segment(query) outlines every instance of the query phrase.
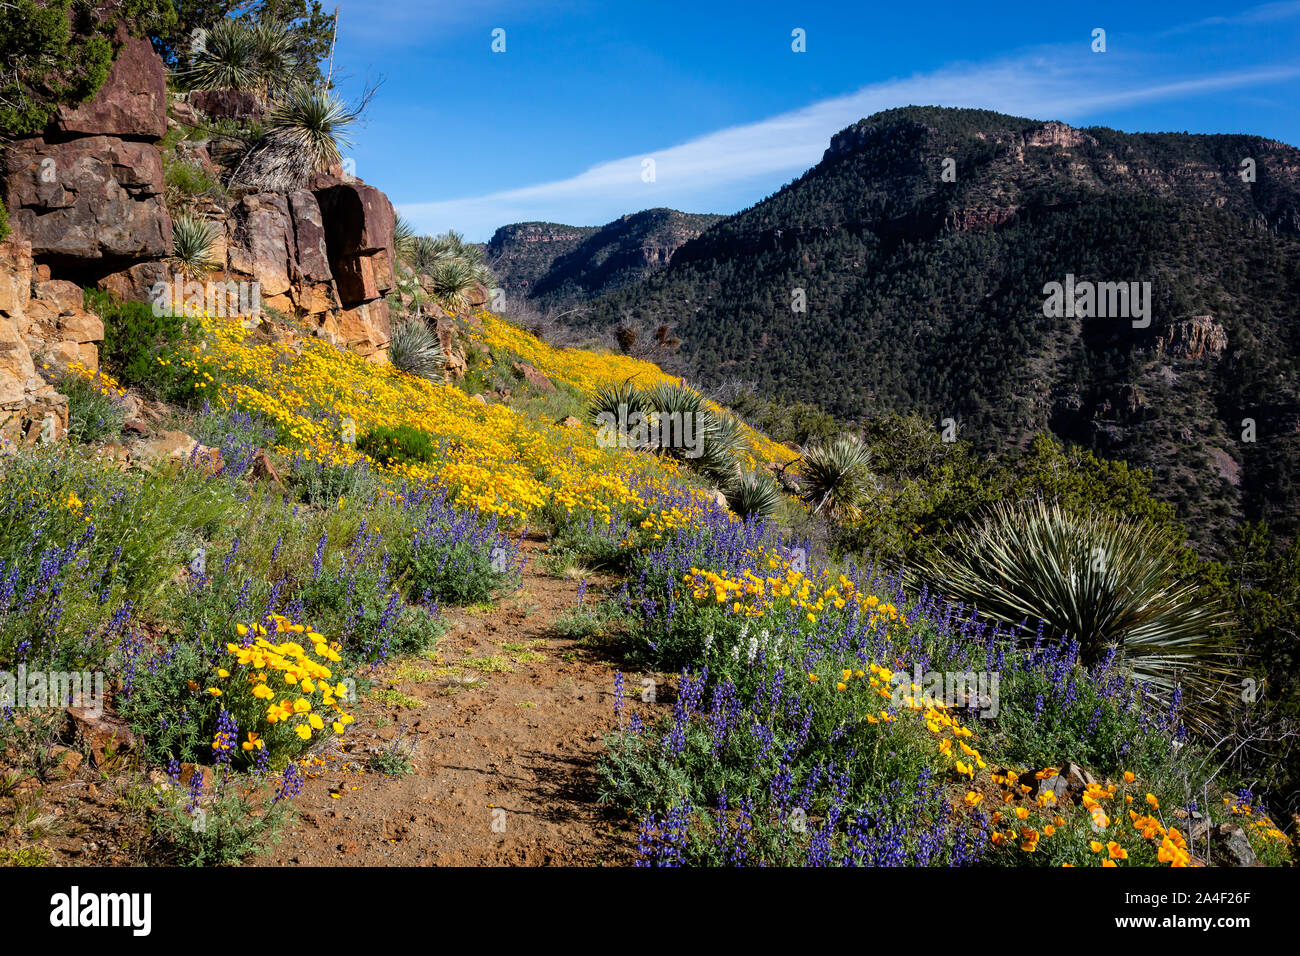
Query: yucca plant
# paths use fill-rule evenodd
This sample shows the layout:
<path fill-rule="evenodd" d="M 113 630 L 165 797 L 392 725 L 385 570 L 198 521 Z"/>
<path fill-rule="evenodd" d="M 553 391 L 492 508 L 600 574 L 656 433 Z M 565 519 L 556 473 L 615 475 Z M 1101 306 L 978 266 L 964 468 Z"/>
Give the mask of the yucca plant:
<path fill-rule="evenodd" d="M 765 474 L 745 473 L 722 489 L 729 507 L 737 516 L 743 519 L 755 517 L 765 519 L 775 515 L 781 503 L 781 492 L 773 479 Z"/>
<path fill-rule="evenodd" d="M 462 260 L 453 258 L 437 261 L 428 275 L 429 289 L 435 301 L 450 312 L 462 312 L 468 307 L 469 293 L 476 287 L 476 280 L 473 268 Z"/>
<path fill-rule="evenodd" d="M 432 380 L 440 378 L 446 363 L 446 354 L 436 333 L 421 319 L 406 317 L 396 321 L 392 327 L 389 350 L 389 361 L 395 368 L 421 378 Z"/>
<path fill-rule="evenodd" d="M 173 218 L 173 248 L 171 260 L 179 272 L 188 277 L 197 277 L 212 271 L 217 265 L 212 256 L 217 237 L 217 229 L 213 223 L 182 211 Z"/>
<path fill-rule="evenodd" d="M 350 109 L 328 91 L 303 83 L 296 83 L 273 106 L 266 117 L 267 136 L 290 146 L 299 154 L 302 164 L 308 173 L 326 170 L 342 162 L 341 145 L 351 145 L 346 131 L 358 118 L 358 113 Z"/>
<path fill-rule="evenodd" d="M 202 47 L 197 53 L 194 65 L 187 75 L 190 86 L 196 89 L 226 89 L 249 92 L 257 88 L 261 77 L 258 60 L 258 51 L 253 35 L 243 22 L 224 17 L 206 31 Z"/>
<path fill-rule="evenodd" d="M 413 226 L 407 218 L 400 213 L 396 215 L 394 227 L 394 249 L 399 262 L 408 266 L 410 265 L 410 252 L 418 237 Z"/>
<path fill-rule="evenodd" d="M 403 244 L 403 248 L 398 250 L 400 255 L 404 254 L 404 261 L 416 275 L 429 275 L 438 264 L 448 258 L 444 253 L 443 249 L 432 236 L 413 236 Z"/>
<path fill-rule="evenodd" d="M 825 445 L 814 446 L 806 450 L 801 458 L 799 475 L 802 483 L 801 498 L 810 505 L 815 513 L 824 513 L 828 519 L 850 519 L 858 517 L 868 495 L 874 487 L 870 451 L 856 436 L 844 435 Z"/>
<path fill-rule="evenodd" d="M 615 421 L 625 419 L 634 412 L 646 413 L 650 408 L 643 391 L 628 381 L 620 383 L 608 383 L 598 386 L 592 391 L 587 404 L 588 418 L 593 425 L 599 426 L 605 416 L 612 416 Z"/>
<path fill-rule="evenodd" d="M 660 451 L 668 456 L 696 465 L 706 448 L 705 435 L 713 423 L 700 394 L 683 382 L 659 383 L 646 392 L 646 400 L 655 425 L 652 430 Z M 686 432 L 689 427 L 691 434 L 690 448 L 685 441 Z"/>
<path fill-rule="evenodd" d="M 248 30 L 257 75 L 256 84 L 264 97 L 274 90 L 288 88 L 297 83 L 298 64 L 294 51 L 294 39 L 285 23 L 274 20 L 264 20 L 251 25 Z"/>
<path fill-rule="evenodd" d="M 1113 649 L 1146 691 L 1169 701 L 1177 686 L 1183 688 L 1184 718 L 1190 726 L 1206 726 L 1234 678 L 1224 611 L 1205 599 L 1195 584 L 1176 580 L 1174 545 L 1154 527 L 1097 514 L 1085 514 L 1039 500 L 1026 504 L 995 504 L 979 524 L 953 532 L 950 546 L 924 566 L 919 574 L 947 597 L 972 604 L 983 614 L 1018 628 L 1025 622 L 1027 637 L 1041 620 L 1050 638 L 1078 641 L 1083 662 L 1092 665 Z"/>
<path fill-rule="evenodd" d="M 739 477 L 739 456 L 747 447 L 747 441 L 739 422 L 732 416 L 715 412 L 699 393 L 683 382 L 671 382 L 658 384 L 646 393 L 646 402 L 657 426 L 654 430 L 661 452 L 675 458 L 721 485 L 734 481 Z M 688 421 L 692 442 L 683 442 Z"/>

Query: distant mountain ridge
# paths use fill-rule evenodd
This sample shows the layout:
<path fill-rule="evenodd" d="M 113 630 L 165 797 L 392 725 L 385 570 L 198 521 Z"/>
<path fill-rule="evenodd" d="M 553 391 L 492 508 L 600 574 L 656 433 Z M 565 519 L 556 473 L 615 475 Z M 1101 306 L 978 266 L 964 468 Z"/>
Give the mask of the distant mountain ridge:
<path fill-rule="evenodd" d="M 487 256 L 506 291 L 547 305 L 561 305 L 590 298 L 634 284 L 667 266 L 676 250 L 725 217 L 708 214 L 691 214 L 663 208 L 655 208 L 624 216 L 602 227 L 580 227 L 538 222 L 512 224 L 498 229 L 486 246 Z"/>
<path fill-rule="evenodd" d="M 1296 530 L 1300 471 L 1300 151 L 1283 143 L 1247 135 L 1130 134 L 974 110 L 910 107 L 876 114 L 835 134 L 820 163 L 766 200 L 719 221 L 675 250 L 667 266 L 634 283 L 593 297 L 578 322 L 600 332 L 623 322 L 675 325 L 691 374 L 700 381 L 749 380 L 772 399 L 810 401 L 850 420 L 890 410 L 956 421 L 963 437 L 990 451 L 1046 430 L 1155 472 L 1160 492 L 1209 539 L 1234 518 L 1267 517 L 1283 530 Z M 1124 317 L 1044 315 L 1044 286 L 1069 276 L 1081 282 L 1151 282 L 1152 316 L 1144 329 Z"/>

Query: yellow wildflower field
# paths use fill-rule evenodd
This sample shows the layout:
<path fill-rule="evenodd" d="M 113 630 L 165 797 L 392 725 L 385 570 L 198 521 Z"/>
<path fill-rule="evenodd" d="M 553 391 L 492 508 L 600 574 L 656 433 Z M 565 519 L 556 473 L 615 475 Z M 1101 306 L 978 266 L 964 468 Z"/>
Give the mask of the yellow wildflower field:
<path fill-rule="evenodd" d="M 238 323 L 201 316 L 202 340 L 189 353 L 174 359 L 199 374 L 202 386 L 213 390 L 212 402 L 260 414 L 280 430 L 279 452 L 321 461 L 352 462 L 365 457 L 352 446 L 356 437 L 377 426 L 407 425 L 430 435 L 439 453 L 430 465 L 402 463 L 386 469 L 396 478 L 447 486 L 454 504 L 499 516 L 510 524 L 522 524 L 548 506 L 601 519 L 617 512 L 634 515 L 646 508 L 645 489 L 666 487 L 680 472 L 673 461 L 597 445 L 595 429 L 585 424 L 570 429 L 494 401 L 483 405 L 453 383 L 431 382 L 367 360 L 318 338 L 304 337 L 289 342 L 263 341 Z M 549 375 L 580 387 L 641 374 L 651 381 L 670 380 L 657 366 L 623 356 L 552 347 L 486 313 L 481 341 L 509 348 Z M 793 453 L 755 434 L 755 453 L 786 461 Z"/>

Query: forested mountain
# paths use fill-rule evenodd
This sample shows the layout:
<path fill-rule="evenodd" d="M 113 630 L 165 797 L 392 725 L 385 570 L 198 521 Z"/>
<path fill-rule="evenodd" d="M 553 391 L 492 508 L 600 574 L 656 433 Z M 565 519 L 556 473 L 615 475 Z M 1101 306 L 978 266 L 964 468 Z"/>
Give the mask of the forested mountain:
<path fill-rule="evenodd" d="M 517 223 L 499 228 L 487 245 L 488 256 L 506 291 L 529 298 L 544 307 L 566 305 L 628 286 L 667 266 L 676 249 L 724 217 L 706 214 L 689 214 L 658 207 L 625 216 L 602 227 L 577 227 L 546 223 Z"/>
<path fill-rule="evenodd" d="M 914 410 L 936 423 L 953 418 L 961 436 L 987 451 L 1020 444 L 1044 429 L 1155 472 L 1158 490 L 1208 542 L 1236 518 L 1267 517 L 1278 531 L 1295 530 L 1300 427 L 1300 151 L 1281 143 L 1243 135 L 1131 134 L 968 110 L 911 107 L 876 114 L 836 134 L 821 163 L 769 198 L 713 226 L 675 252 L 667 269 L 596 299 L 578 321 L 601 331 L 630 319 L 645 326 L 673 323 L 692 374 L 704 383 L 740 378 L 773 399 L 810 401 L 846 419 Z M 1130 312 L 1116 316 L 1120 300 L 1102 296 L 1099 310 L 1050 308 L 1048 283 L 1091 283 L 1136 283 Z M 1144 283 L 1149 283 L 1149 310 L 1142 310 Z"/>

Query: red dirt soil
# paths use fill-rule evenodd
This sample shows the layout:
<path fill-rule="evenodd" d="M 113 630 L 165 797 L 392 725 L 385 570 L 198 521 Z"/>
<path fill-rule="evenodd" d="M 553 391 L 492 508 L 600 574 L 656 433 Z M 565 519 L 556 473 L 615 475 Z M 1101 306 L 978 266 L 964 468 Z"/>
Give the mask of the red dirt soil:
<path fill-rule="evenodd" d="M 521 589 L 489 610 L 447 610 L 449 627 L 432 655 L 381 667 L 337 753 L 325 756 L 295 803 L 301 814 L 272 852 L 251 862 L 255 865 L 627 865 L 635 855 L 635 829 L 598 803 L 596 764 L 613 721 L 614 665 L 553 628 L 557 616 L 577 606 L 578 581 L 542 573 L 532 567 L 544 548 L 538 540 L 523 541 L 527 560 Z M 368 756 L 399 738 L 413 748 L 410 774 L 391 776 L 365 770 Z M 410 700 L 379 699 L 388 688 Z M 600 582 L 591 582 L 587 602 L 596 599 Z M 639 686 L 639 679 L 628 675 L 629 687 Z"/>

